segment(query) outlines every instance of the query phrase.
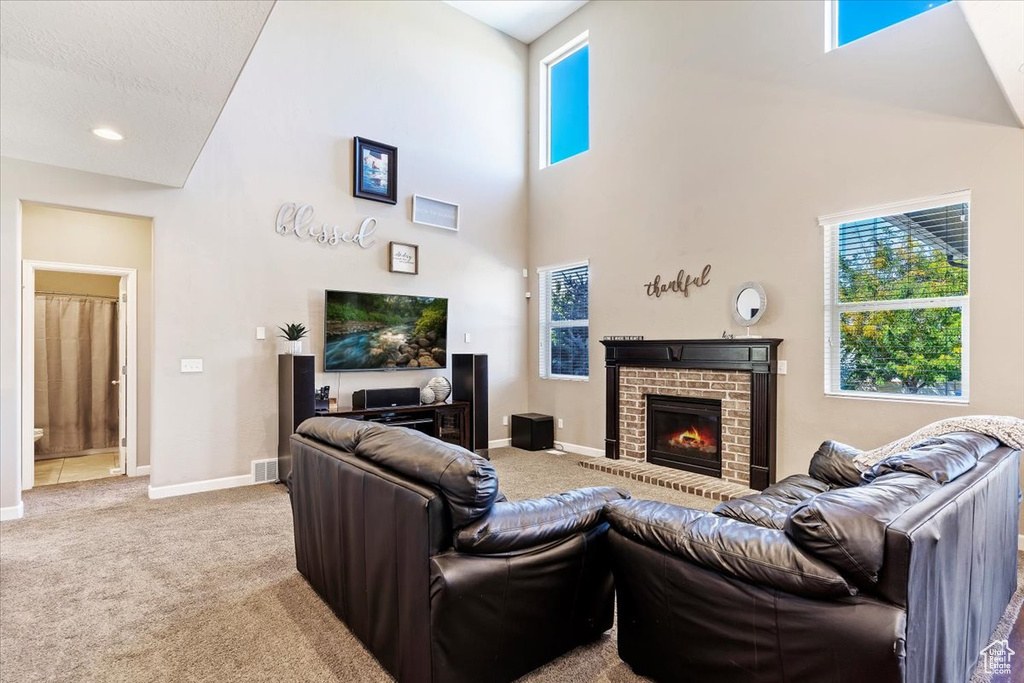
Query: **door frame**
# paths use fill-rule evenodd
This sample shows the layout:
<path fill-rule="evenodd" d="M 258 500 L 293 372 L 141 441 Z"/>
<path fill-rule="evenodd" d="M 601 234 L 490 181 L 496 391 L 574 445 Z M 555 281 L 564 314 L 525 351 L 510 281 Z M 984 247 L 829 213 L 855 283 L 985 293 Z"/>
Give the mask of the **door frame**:
<path fill-rule="evenodd" d="M 127 434 L 126 475 L 137 476 L 138 419 L 137 400 L 138 359 L 137 354 L 138 331 L 137 324 L 137 269 L 128 268 L 30 260 L 23 260 L 22 297 L 22 435 L 21 488 L 25 491 L 34 487 L 35 452 L 34 445 L 34 411 L 35 312 L 35 274 L 37 270 L 114 276 L 126 278 L 128 300 L 125 306 L 126 314 L 118 324 L 126 327 L 127 349 L 127 373 L 119 379 L 126 383 L 126 427 Z"/>

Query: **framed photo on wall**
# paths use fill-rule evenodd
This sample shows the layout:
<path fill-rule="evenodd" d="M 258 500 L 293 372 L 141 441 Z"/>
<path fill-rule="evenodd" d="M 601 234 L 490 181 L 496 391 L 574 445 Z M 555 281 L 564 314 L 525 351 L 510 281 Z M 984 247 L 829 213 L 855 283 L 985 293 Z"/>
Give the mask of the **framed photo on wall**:
<path fill-rule="evenodd" d="M 357 197 L 392 204 L 397 204 L 398 153 L 396 147 L 358 137 L 354 137 L 354 148 L 353 195 Z"/>
<path fill-rule="evenodd" d="M 409 244 L 394 242 L 389 242 L 389 272 L 412 274 L 414 275 L 418 274 L 418 245 Z"/>

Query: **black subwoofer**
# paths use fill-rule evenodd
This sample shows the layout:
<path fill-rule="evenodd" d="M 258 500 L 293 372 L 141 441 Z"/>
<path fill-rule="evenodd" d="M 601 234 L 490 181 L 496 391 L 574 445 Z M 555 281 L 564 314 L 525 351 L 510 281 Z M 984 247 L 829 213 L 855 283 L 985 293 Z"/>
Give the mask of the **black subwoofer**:
<path fill-rule="evenodd" d="M 511 446 L 518 448 L 533 451 L 549 449 L 554 447 L 554 421 L 552 416 L 535 413 L 526 413 L 511 415 Z"/>

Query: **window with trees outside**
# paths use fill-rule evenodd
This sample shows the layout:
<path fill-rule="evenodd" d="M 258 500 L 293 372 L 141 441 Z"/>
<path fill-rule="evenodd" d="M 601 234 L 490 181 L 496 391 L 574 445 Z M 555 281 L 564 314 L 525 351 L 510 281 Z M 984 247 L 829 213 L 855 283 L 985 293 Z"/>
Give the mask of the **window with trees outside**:
<path fill-rule="evenodd" d="M 825 392 L 834 395 L 967 402 L 968 392 L 969 238 L 969 193 L 963 193 L 820 219 L 826 230 Z"/>
<path fill-rule="evenodd" d="M 538 268 L 540 291 L 540 377 L 554 379 L 589 380 L 589 266 L 588 262 Z"/>

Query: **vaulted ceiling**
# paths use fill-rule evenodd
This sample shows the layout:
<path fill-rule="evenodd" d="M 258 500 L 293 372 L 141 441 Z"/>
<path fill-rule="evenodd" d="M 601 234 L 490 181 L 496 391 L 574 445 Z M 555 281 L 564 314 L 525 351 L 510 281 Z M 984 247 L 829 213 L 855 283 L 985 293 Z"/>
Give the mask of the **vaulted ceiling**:
<path fill-rule="evenodd" d="M 195 1 L 175 2 L 61 1 L 3 2 L 0 10 L 0 155 L 177 187 L 182 186 L 201 151 L 270 12 L 274 2 Z M 92 129 L 104 127 L 118 131 L 126 139 L 117 143 L 94 136 Z"/>
<path fill-rule="evenodd" d="M 273 8 L 273 1 L 183 0 L 178 2 L 87 0 L 0 2 L 0 155 L 182 188 Z M 1005 125 L 1024 123 L 1024 3 L 1017 0 L 960 0 L 888 29 L 890 36 L 864 40 L 826 55 L 787 51 L 763 42 L 773 37 L 762 29 L 773 21 L 807 21 L 807 33 L 820 29 L 801 3 L 718 3 L 704 23 L 726 22 L 732 32 L 754 43 L 757 60 L 748 59 L 751 49 L 722 50 L 705 45 L 708 37 L 722 32 L 687 25 L 678 36 L 684 56 L 707 60 L 706 68 L 733 71 L 742 77 L 784 81 L 799 87 L 871 99 L 902 106 Z M 585 4 L 586 0 L 450 1 L 446 3 L 528 44 Z M 91 130 L 109 126 L 126 136 L 120 143 L 99 139 Z"/>
<path fill-rule="evenodd" d="M 997 81 L 1020 123 L 1024 126 L 1024 2 L 1019 0 L 994 2 L 990 0 L 959 0 L 959 4 Z"/>
<path fill-rule="evenodd" d="M 444 0 L 445 3 L 528 45 L 584 5 L 588 0 Z"/>

